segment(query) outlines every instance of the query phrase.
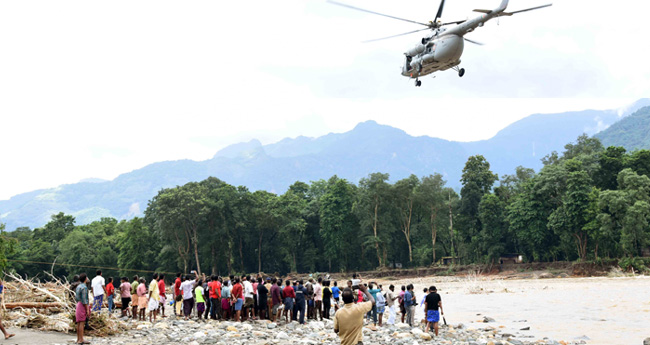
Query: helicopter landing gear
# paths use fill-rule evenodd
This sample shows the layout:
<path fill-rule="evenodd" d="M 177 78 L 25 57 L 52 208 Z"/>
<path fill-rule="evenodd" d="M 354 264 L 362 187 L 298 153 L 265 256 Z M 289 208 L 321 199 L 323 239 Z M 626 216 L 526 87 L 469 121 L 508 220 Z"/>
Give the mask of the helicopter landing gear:
<path fill-rule="evenodd" d="M 453 67 L 452 69 L 458 72 L 459 77 L 463 77 L 465 73 L 465 69 L 464 68 L 460 68 L 457 66 Z"/>
<path fill-rule="evenodd" d="M 416 79 L 415 84 L 416 87 L 420 87 L 422 83 L 419 79 Z"/>

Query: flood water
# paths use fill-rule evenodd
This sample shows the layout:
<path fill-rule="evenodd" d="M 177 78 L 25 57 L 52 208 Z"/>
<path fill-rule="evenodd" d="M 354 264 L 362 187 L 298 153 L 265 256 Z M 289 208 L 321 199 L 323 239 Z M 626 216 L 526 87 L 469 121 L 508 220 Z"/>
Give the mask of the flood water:
<path fill-rule="evenodd" d="M 619 344 L 623 345 L 642 344 L 644 339 L 650 336 L 650 277 L 645 276 L 610 278 L 567 278 L 504 280 L 472 276 L 463 278 L 455 277 L 441 277 L 419 278 L 394 282 L 397 292 L 401 284 L 414 283 L 418 304 L 423 296 L 422 288 L 435 285 L 442 297 L 446 320 L 451 324 L 463 323 L 469 328 L 495 327 L 522 340 L 537 340 L 545 337 L 559 341 L 570 341 L 584 339 L 587 344 Z M 416 320 L 422 319 L 424 315 L 422 307 L 417 306 Z M 492 323 L 482 323 L 483 316 L 489 316 L 497 321 Z M 528 331 L 520 330 L 526 327 L 531 327 Z"/>

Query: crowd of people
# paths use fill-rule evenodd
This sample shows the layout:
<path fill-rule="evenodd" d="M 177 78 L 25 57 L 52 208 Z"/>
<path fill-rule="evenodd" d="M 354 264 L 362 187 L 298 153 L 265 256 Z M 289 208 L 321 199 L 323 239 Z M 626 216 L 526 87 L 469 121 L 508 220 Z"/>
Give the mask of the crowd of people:
<path fill-rule="evenodd" d="M 178 273 L 171 287 L 171 301 L 167 302 L 165 275 L 154 273 L 149 283 L 145 277 L 133 276 L 131 281 L 126 277 L 121 277 L 119 286 L 114 285 L 113 278 L 105 279 L 99 269 L 91 282 L 85 273 L 75 276 L 71 285 L 76 303 L 77 344 L 89 344 L 83 337 L 90 312 L 101 312 L 106 300 L 108 314 L 112 316 L 118 294 L 122 317 L 134 320 L 155 322 L 158 316 L 165 317 L 165 305 L 169 305 L 174 315 L 186 319 L 195 318 L 199 320 L 232 320 L 236 322 L 257 319 L 288 323 L 294 321 L 303 324 L 308 320 L 321 320 L 334 318 L 334 329 L 339 335 L 343 344 L 358 344 L 365 319 L 377 327 L 382 327 L 386 316 L 385 324 L 396 324 L 398 307 L 401 314 L 401 321 L 413 327 L 417 303 L 413 285 L 401 286 L 401 292 L 395 292 L 395 286 L 391 285 L 386 289 L 380 284 L 373 282 L 365 283 L 356 275 L 342 288 L 328 276 L 305 279 L 286 279 L 249 275 L 228 277 L 199 275 L 194 271 L 185 275 Z M 419 304 L 424 308 L 425 318 L 422 323 L 426 330 L 432 329 L 438 336 L 438 324 L 442 310 L 442 303 L 436 287 L 424 288 L 424 296 Z M 93 297 L 92 302 L 89 298 L 90 290 Z"/>

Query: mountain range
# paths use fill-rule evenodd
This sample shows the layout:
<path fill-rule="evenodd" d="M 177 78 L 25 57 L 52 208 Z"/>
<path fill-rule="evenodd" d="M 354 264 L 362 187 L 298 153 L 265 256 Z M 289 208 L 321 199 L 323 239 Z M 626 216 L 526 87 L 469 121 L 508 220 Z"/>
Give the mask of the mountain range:
<path fill-rule="evenodd" d="M 111 181 L 87 179 L 80 182 L 16 195 L 8 200 L 0 200 L 0 222 L 5 223 L 9 231 L 21 226 L 38 227 L 44 225 L 54 213 L 63 212 L 74 215 L 78 224 L 85 224 L 103 217 L 125 219 L 142 215 L 148 201 L 162 188 L 172 187 L 214 176 L 234 185 L 243 185 L 252 190 L 266 190 L 282 194 L 289 185 L 298 180 L 307 182 L 337 175 L 356 183 L 362 178 L 373 172 L 389 173 L 392 182 L 415 173 L 418 177 L 441 172 L 450 187 L 458 189 L 463 166 L 469 156 L 482 153 L 491 164 L 492 170 L 500 175 L 512 174 L 518 165 L 539 170 L 542 158 L 553 151 L 562 151 L 564 146 L 582 134 L 594 135 L 609 127 L 618 134 L 611 135 L 606 131 L 599 134 L 603 137 L 622 137 L 620 133 L 629 130 L 628 125 L 616 126 L 629 118 L 639 120 L 636 116 L 627 116 L 642 108 L 650 106 L 650 99 L 642 99 L 623 110 L 590 110 L 552 114 L 533 114 L 508 126 L 489 139 L 475 142 L 456 142 L 425 136 L 414 137 L 399 129 L 369 121 L 358 124 L 353 130 L 343 133 L 332 133 L 316 138 L 305 137 L 287 138 L 273 144 L 263 145 L 257 140 L 231 145 L 219 151 L 210 159 L 203 161 L 182 160 L 158 162 L 119 176 Z M 647 135 L 641 144 L 650 145 Z"/>

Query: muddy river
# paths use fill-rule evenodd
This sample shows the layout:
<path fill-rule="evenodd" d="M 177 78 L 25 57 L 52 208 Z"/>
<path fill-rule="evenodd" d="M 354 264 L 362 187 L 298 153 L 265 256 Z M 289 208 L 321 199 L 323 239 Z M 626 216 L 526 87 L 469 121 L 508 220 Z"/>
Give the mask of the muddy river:
<path fill-rule="evenodd" d="M 619 344 L 623 345 L 642 344 L 644 339 L 650 336 L 650 276 L 607 278 L 569 278 L 502 280 L 498 278 L 486 278 L 479 276 L 465 277 L 437 277 L 402 280 L 392 283 L 405 284 L 409 282 L 414 283 L 418 304 L 423 296 L 423 287 L 435 284 L 442 298 L 447 322 L 453 324 L 462 323 L 471 328 L 496 327 L 523 340 L 550 338 L 559 341 L 585 340 L 587 344 Z M 416 317 L 419 321 L 424 315 L 422 307 L 418 305 Z M 484 315 L 493 318 L 496 322 L 482 323 Z M 527 327 L 531 330 L 521 330 Z"/>

